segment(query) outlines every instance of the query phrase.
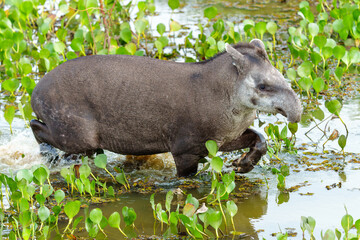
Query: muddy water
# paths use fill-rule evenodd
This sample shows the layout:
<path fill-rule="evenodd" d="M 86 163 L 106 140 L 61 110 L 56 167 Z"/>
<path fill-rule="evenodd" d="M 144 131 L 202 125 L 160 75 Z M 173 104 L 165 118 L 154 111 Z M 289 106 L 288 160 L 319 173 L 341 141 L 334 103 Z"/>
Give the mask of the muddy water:
<path fill-rule="evenodd" d="M 293 171 L 286 179 L 286 187 L 300 185 L 299 190 L 288 194 L 280 194 L 276 186 L 277 182 L 276 176 L 272 175 L 267 168 L 259 166 L 246 176 L 253 180 L 266 178 L 269 183 L 258 186 L 247 198 L 237 199 L 239 211 L 235 218 L 236 230 L 247 234 L 247 238 L 252 239 L 272 238 L 270 234 L 285 231 L 296 233 L 296 240 L 301 237 L 300 216 L 313 216 L 317 221 L 315 236 L 320 236 L 320 231 L 330 228 L 341 228 L 340 221 L 345 212 L 345 206 L 351 215 L 356 219 L 360 218 L 360 209 L 358 205 L 360 201 L 360 164 L 348 162 L 352 159 L 360 160 L 360 97 L 345 101 L 340 115 L 350 130 L 346 148 L 346 152 L 358 153 L 345 158 L 330 152 L 322 157 L 308 155 L 308 151 L 321 152 L 324 139 L 320 130 L 314 129 L 306 137 L 305 133 L 312 128 L 315 124 L 303 125 L 297 134 L 298 141 L 296 146 L 307 148 L 294 155 L 281 155 L 285 162 L 295 165 L 291 168 L 300 172 Z M 171 17 L 190 28 L 199 22 L 206 23 L 202 15 L 203 8 L 214 4 L 227 20 L 238 22 L 250 16 L 257 18 L 265 18 L 272 15 L 280 22 L 287 21 L 290 15 L 295 16 L 298 1 L 289 1 L 285 4 L 281 4 L 277 1 L 228 1 L 187 1 L 187 5 L 178 12 L 171 15 L 166 0 L 156 1 L 157 10 L 162 15 L 153 17 L 152 23 L 155 27 L 157 23 L 167 21 Z M 27 168 L 40 163 L 49 164 L 40 155 L 38 146 L 30 130 L 26 128 L 24 122 L 20 119 L 15 119 L 13 127 L 14 131 L 13 136 L 9 132 L 8 126 L 4 119 L 0 117 L 0 171 L 9 174 L 23 168 Z M 101 207 L 105 216 L 109 216 L 114 210 L 120 211 L 123 206 L 133 207 L 139 216 L 135 223 L 139 234 L 148 235 L 154 235 L 152 210 L 149 201 L 150 194 L 129 193 L 121 196 L 119 202 L 98 204 L 91 207 Z M 157 202 L 165 199 L 165 192 L 178 186 L 182 182 L 175 178 L 174 166 L 171 157 L 161 156 L 162 160 L 140 166 L 139 170 L 128 172 L 132 179 L 148 177 L 158 186 L 164 188 L 164 193 L 159 193 L 155 196 Z M 309 170 L 318 168 L 311 163 L 321 162 L 325 159 L 344 167 L 342 171 L 324 170 L 313 172 Z M 337 118 L 327 124 L 328 135 L 335 129 L 344 134 L 344 127 Z M 125 157 L 107 152 L 111 166 L 125 161 Z M 285 121 L 284 117 L 260 115 L 260 120 L 266 122 Z M 208 189 L 203 186 L 199 189 L 187 191 L 198 197 L 204 196 Z M 336 141 L 326 143 L 326 150 L 340 151 Z M 109 239 L 119 239 L 119 233 L 108 228 Z M 64 161 L 58 165 L 49 167 L 55 172 L 68 163 Z M 305 156 L 309 158 L 310 167 L 298 162 Z M 263 127 L 259 129 L 257 120 L 253 127 L 263 133 Z M 155 232 L 159 235 L 159 225 Z M 325 128 L 325 123 L 319 126 Z"/>

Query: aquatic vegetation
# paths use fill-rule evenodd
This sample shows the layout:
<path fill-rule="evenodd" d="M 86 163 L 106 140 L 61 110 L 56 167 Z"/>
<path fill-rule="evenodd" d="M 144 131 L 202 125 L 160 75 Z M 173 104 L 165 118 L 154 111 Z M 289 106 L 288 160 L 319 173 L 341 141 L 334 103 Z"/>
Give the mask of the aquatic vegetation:
<path fill-rule="evenodd" d="M 190 194 L 187 197 L 182 207 L 178 203 L 175 211 L 171 211 L 172 207 L 172 202 L 174 194 L 171 190 L 166 193 L 165 210 L 163 210 L 161 203 L 155 203 L 155 194 L 151 195 L 150 200 L 155 220 L 161 222 L 161 232 L 163 232 L 163 225 L 166 224 L 168 228 L 162 235 L 166 237 L 179 234 L 179 225 L 181 224 L 192 238 L 219 238 L 219 230 L 223 236 L 230 235 L 237 235 L 242 234 L 236 231 L 233 219 L 238 210 L 236 204 L 228 198 L 235 188 L 235 172 L 222 174 L 221 170 L 223 165 L 223 160 L 217 156 L 218 147 L 215 141 L 210 140 L 206 142 L 206 147 L 209 153 L 210 164 L 212 168 L 211 175 L 211 191 L 207 196 L 201 199 L 197 199 Z M 229 232 L 228 223 L 230 217 L 233 230 Z M 210 225 L 215 231 L 215 235 L 209 228 Z M 180 210 L 182 209 L 182 214 Z"/>

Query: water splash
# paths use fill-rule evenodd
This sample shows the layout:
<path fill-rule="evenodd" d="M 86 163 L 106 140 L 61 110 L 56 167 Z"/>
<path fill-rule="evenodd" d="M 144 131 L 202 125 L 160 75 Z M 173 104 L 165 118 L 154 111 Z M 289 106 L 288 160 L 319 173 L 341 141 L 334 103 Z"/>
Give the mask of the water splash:
<path fill-rule="evenodd" d="M 41 156 L 39 146 L 35 139 L 31 130 L 29 129 L 25 129 L 21 131 L 16 133 L 7 139 L 2 139 L 0 146 L 0 172 L 6 174 L 19 170 L 19 169 L 30 168 L 35 165 L 39 164 L 43 164 L 47 161 Z"/>

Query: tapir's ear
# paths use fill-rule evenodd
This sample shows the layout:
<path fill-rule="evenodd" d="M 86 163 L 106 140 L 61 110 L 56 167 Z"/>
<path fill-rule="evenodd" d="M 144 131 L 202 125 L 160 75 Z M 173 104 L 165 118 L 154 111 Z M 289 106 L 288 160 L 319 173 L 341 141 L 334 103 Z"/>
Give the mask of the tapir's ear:
<path fill-rule="evenodd" d="M 227 42 L 225 45 L 226 52 L 229 53 L 233 60 L 233 65 L 239 70 L 237 71 L 241 71 L 244 66 L 245 60 L 245 58 L 243 54 L 242 54 L 230 45 Z"/>
<path fill-rule="evenodd" d="M 264 44 L 261 40 L 257 39 L 254 39 L 250 41 L 250 45 L 251 44 L 260 48 L 261 48 L 265 50 L 265 45 Z"/>
<path fill-rule="evenodd" d="M 267 59 L 268 59 L 268 57 L 265 47 L 264 43 L 260 40 L 258 39 L 254 39 L 250 41 L 250 44 L 257 47 L 261 49 L 258 53 L 262 55 Z"/>

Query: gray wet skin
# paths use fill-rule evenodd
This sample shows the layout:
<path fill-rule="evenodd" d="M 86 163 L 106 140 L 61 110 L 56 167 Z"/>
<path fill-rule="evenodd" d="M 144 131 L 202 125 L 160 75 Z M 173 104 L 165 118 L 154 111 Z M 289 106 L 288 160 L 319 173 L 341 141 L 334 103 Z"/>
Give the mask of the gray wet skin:
<path fill-rule="evenodd" d="M 35 137 L 39 143 L 47 143 L 67 153 L 90 153 L 100 149 L 106 149 L 120 154 L 143 155 L 167 152 L 171 152 L 175 160 L 178 176 L 186 176 L 196 173 L 199 159 L 207 155 L 205 144 L 208 139 L 216 140 L 221 151 L 231 151 L 250 147 L 250 151 L 246 156 L 234 162 L 238 172 L 247 172 L 252 170 L 266 150 L 265 137 L 248 127 L 254 122 L 256 110 L 272 113 L 280 113 L 293 122 L 299 122 L 302 110 L 299 99 L 281 74 L 270 64 L 262 42 L 254 39 L 251 43 L 241 43 L 234 46 L 226 45 L 226 51 L 209 60 L 198 63 L 178 63 L 150 58 L 124 55 L 92 56 L 83 57 L 65 62 L 44 76 L 37 85 L 32 94 L 32 107 L 38 119 L 30 122 Z"/>

